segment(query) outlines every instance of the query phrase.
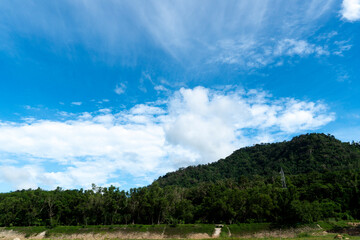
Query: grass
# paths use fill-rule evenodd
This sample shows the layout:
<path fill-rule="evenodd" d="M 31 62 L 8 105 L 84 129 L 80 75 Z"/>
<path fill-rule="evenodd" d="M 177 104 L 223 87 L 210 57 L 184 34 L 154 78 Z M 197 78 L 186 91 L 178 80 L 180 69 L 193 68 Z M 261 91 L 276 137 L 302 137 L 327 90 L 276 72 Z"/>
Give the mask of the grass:
<path fill-rule="evenodd" d="M 6 227 L 3 229 L 8 230 L 12 230 L 20 233 L 25 234 L 26 237 L 30 237 L 29 236 L 38 234 L 47 230 L 48 229 L 44 226 L 34 226 L 30 227 Z"/>
<path fill-rule="evenodd" d="M 158 225 L 112 225 L 80 226 L 57 226 L 52 228 L 48 228 L 44 226 L 24 227 L 8 227 L 0 229 L 11 230 L 24 234 L 27 238 L 38 234 L 42 232 L 46 231 L 45 237 L 49 238 L 61 236 L 66 238 L 66 235 L 77 234 L 84 234 L 88 233 L 101 234 L 120 232 L 131 235 L 132 234 L 150 233 L 160 235 L 164 232 L 164 237 L 169 239 L 174 238 L 185 238 L 191 234 L 199 234 L 197 233 L 212 235 L 214 231 L 214 224 L 179 224 L 175 226 L 162 224 Z M 334 239 L 335 234 L 329 234 L 325 236 L 314 236 L 313 233 L 320 233 L 323 231 L 335 231 L 333 230 L 349 227 L 348 221 L 342 221 L 328 220 L 310 224 L 300 225 L 296 228 L 300 231 L 295 233 L 296 238 L 287 238 L 290 239 L 303 240 L 307 239 L 314 240 L 323 240 Z M 278 239 L 280 238 L 269 238 L 269 232 L 273 231 L 270 223 L 242 223 L 238 224 L 224 225 L 219 239 L 236 239 L 240 237 L 251 236 L 256 233 L 266 233 L 262 239 Z M 356 239 L 360 240 L 360 236 L 352 236 L 344 235 L 350 239 Z M 300 232 L 304 227 L 304 230 L 307 226 L 308 232 Z M 257 239 L 255 238 L 240 238 L 243 239 Z M 231 233 L 231 237 L 229 237 L 229 229 Z M 284 233 L 287 229 L 283 229 Z"/>
<path fill-rule="evenodd" d="M 304 237 L 286 238 L 261 238 L 261 240 L 300 240 L 334 240 L 334 236 L 336 235 L 329 235 L 325 236 L 316 236 Z M 259 238 L 220 238 L 222 237 L 216 239 L 221 240 L 230 240 L 228 239 L 235 240 L 259 240 Z M 359 235 L 358 237 L 349 237 L 350 240 L 360 240 L 360 239 Z M 178 239 L 166 239 L 169 240 L 180 240 Z M 141 239 L 144 240 L 148 240 L 146 239 Z M 153 239 L 148 239 L 151 240 L 155 240 Z M 65 240 L 67 239 L 62 239 Z M 132 239 L 127 239 L 130 240 Z"/>
<path fill-rule="evenodd" d="M 47 235 L 50 236 L 60 235 L 65 234 L 73 234 L 94 233 L 106 233 L 117 232 L 121 231 L 121 232 L 130 234 L 133 233 L 142 233 L 147 232 L 161 234 L 165 226 L 166 225 L 139 225 L 136 224 L 132 225 L 108 225 L 86 226 L 59 226 L 52 228 L 47 231 Z"/>
<path fill-rule="evenodd" d="M 104 233 L 115 232 L 119 231 L 127 233 L 144 232 L 159 233 L 161 234 L 165 226 L 166 225 L 90 225 L 86 226 L 58 226 L 51 228 L 43 226 L 25 227 L 7 227 L 3 229 L 8 230 L 12 230 L 23 234 L 27 237 L 38 234 L 42 232 L 46 231 L 46 235 L 47 237 L 59 235 L 81 234 L 86 233 Z"/>
<path fill-rule="evenodd" d="M 215 225 L 211 224 L 180 224 L 175 227 L 168 226 L 165 230 L 165 236 L 168 237 L 174 236 L 178 236 L 183 238 L 190 234 L 205 233 L 209 235 L 210 236 L 213 234 Z"/>
<path fill-rule="evenodd" d="M 280 239 L 283 240 L 287 240 L 285 239 L 294 240 L 334 240 L 334 236 L 336 235 L 329 235 L 325 236 L 307 236 L 301 237 L 303 236 L 292 238 L 282 238 Z M 259 240 L 259 238 L 239 238 L 239 240 Z M 261 240 L 279 240 L 280 238 L 261 238 Z M 360 240 L 360 237 L 349 237 L 350 240 Z M 236 239 L 235 237 L 234 240 Z"/>
<path fill-rule="evenodd" d="M 144 233 L 146 232 L 160 235 L 164 232 L 165 237 L 169 238 L 174 237 L 179 237 L 184 238 L 190 234 L 203 233 L 207 233 L 210 237 L 214 230 L 214 224 L 180 224 L 176 226 L 172 226 L 163 224 L 155 225 L 141 225 L 135 224 L 133 225 L 99 225 L 91 226 L 93 225 L 85 226 L 57 226 L 52 228 L 48 228 L 44 226 L 36 227 L 7 227 L 3 229 L 8 230 L 12 230 L 23 234 L 27 237 L 33 236 L 45 231 L 46 231 L 45 238 L 53 237 L 61 235 L 82 234 L 89 233 L 104 233 L 119 232 L 131 234 L 134 233 Z"/>
<path fill-rule="evenodd" d="M 270 223 L 242 223 L 238 224 L 235 224 L 227 225 L 229 228 L 232 236 L 240 236 L 245 234 L 254 233 L 261 231 L 265 231 L 270 230 Z M 226 225 L 224 228 L 226 229 Z"/>
<path fill-rule="evenodd" d="M 225 226 L 223 227 L 221 233 L 220 234 L 220 238 L 227 238 L 229 235 L 229 229 L 227 225 L 223 225 Z"/>
<path fill-rule="evenodd" d="M 338 221 L 333 219 L 330 219 L 326 221 L 321 221 L 317 222 L 323 229 L 328 231 L 331 230 L 335 230 L 344 228 L 348 228 L 352 226 L 348 225 L 348 222 L 357 222 L 359 221 L 351 220 L 342 220 Z"/>

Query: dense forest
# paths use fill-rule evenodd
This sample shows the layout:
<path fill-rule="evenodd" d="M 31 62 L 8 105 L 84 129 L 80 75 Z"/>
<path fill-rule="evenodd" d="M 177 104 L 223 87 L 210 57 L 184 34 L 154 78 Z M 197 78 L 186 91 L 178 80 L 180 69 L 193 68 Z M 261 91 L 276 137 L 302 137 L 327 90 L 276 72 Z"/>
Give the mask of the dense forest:
<path fill-rule="evenodd" d="M 240 149 L 228 157 L 211 164 L 188 167 L 165 175 L 146 187 L 136 188 L 126 192 L 114 187 L 103 188 L 94 186 L 89 190 L 65 190 L 58 188 L 52 192 L 39 189 L 18 191 L 0 194 L 0 226 L 69 225 L 149 224 L 166 223 L 170 224 L 199 222 L 206 223 L 271 222 L 278 224 L 285 224 L 307 223 L 329 218 L 344 219 L 360 219 L 360 192 L 358 183 L 360 176 L 360 145 L 356 143 L 344 143 L 329 135 L 321 134 L 309 134 L 296 137 L 289 141 L 271 144 L 262 144 Z M 281 167 L 285 174 L 286 188 L 283 186 L 280 173 Z"/>
<path fill-rule="evenodd" d="M 315 172 L 324 173 L 330 171 L 335 171 L 351 169 L 360 169 L 360 147 L 359 143 L 344 143 L 336 139 L 333 135 L 317 134 L 308 134 L 295 137 L 290 141 L 285 141 L 280 143 L 264 144 L 259 144 L 251 147 L 241 148 L 226 158 L 207 165 L 191 166 L 165 175 L 157 180 L 161 186 L 174 185 L 179 186 L 190 187 L 201 182 L 214 182 L 218 180 L 228 179 L 232 179 L 237 182 L 244 177 L 249 177 L 258 175 L 263 176 L 278 176 L 281 167 L 287 175 L 294 175 Z"/>

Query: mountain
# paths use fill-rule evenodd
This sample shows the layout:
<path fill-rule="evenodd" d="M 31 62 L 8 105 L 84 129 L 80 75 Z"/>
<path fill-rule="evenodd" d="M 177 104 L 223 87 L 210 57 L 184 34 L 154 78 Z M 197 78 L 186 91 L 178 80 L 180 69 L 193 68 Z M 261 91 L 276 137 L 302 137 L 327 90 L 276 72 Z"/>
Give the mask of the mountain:
<path fill-rule="evenodd" d="M 167 174 L 148 186 L 122 191 L 116 187 L 98 187 L 94 185 L 92 190 L 64 190 L 60 188 L 50 191 L 29 189 L 7 193 L 0 193 L 0 226 L 19 226 L 94 225 L 106 225 L 135 223 L 144 224 L 167 223 L 176 226 L 177 223 L 264 223 L 269 222 L 281 225 L 316 222 L 320 220 L 339 219 L 350 221 L 360 218 L 360 143 L 344 143 L 329 135 L 321 134 L 308 134 L 296 137 L 289 141 L 270 144 L 261 144 L 240 149 L 226 158 L 210 164 L 189 167 Z M 284 169 L 286 186 L 279 174 L 280 168 Z"/>
<path fill-rule="evenodd" d="M 249 177 L 258 175 L 265 176 L 278 176 L 282 167 L 286 175 L 292 175 L 316 172 L 322 173 L 331 171 L 335 171 L 351 169 L 360 169 L 360 143 L 354 143 L 342 142 L 331 135 L 312 133 L 295 137 L 290 141 L 267 144 L 258 144 L 251 147 L 247 147 L 237 150 L 227 157 L 211 164 L 186 167 L 174 172 L 168 173 L 155 181 L 161 186 L 175 185 L 185 187 L 193 186 L 202 182 L 215 182 L 219 180 L 230 179 L 239 181 L 244 177 Z"/>

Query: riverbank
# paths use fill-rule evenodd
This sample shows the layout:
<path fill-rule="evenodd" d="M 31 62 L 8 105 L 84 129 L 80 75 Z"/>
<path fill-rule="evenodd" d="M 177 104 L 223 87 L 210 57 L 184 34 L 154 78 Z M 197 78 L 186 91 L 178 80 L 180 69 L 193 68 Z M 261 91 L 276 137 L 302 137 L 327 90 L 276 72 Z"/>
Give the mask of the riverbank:
<path fill-rule="evenodd" d="M 235 239 L 239 238 L 244 239 L 289 239 L 293 238 L 302 239 L 334 239 L 339 233 L 343 239 L 360 239 L 360 226 L 358 222 L 344 222 L 329 221 L 327 222 L 320 222 L 313 224 L 301 225 L 290 227 L 279 227 L 274 226 L 269 223 L 247 223 L 226 225 L 202 224 L 189 224 L 167 225 L 163 224 L 155 225 L 113 225 L 105 226 L 101 225 L 97 226 L 58 226 L 50 228 L 45 226 L 27 227 L 6 227 L 0 228 L 0 240 L 7 240 L 40 239 L 82 239 L 86 240 L 91 239 L 99 240 L 108 239 L 208 239 L 212 238 L 229 239 Z"/>

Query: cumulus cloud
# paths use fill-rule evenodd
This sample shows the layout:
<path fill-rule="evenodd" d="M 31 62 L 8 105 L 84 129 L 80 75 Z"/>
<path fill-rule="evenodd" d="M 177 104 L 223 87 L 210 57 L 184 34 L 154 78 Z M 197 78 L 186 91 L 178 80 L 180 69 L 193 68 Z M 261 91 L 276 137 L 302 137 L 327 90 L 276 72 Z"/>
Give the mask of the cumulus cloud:
<path fill-rule="evenodd" d="M 360 20 L 360 0 L 343 0 L 342 4 L 342 8 L 340 12 L 342 16 L 342 18 L 348 21 L 352 21 L 351 22 Z"/>
<path fill-rule="evenodd" d="M 265 132 L 271 133 L 272 136 L 277 132 L 288 134 L 299 132 L 303 130 L 312 130 L 326 124 L 334 119 L 333 114 L 326 113 L 326 108 L 322 103 L 307 102 L 291 99 L 281 99 L 274 101 L 265 93 L 253 90 L 247 93 L 235 92 L 231 92 L 225 95 L 220 92 L 213 92 L 208 89 L 199 87 L 194 89 L 181 89 L 178 94 L 178 97 L 172 100 L 169 105 L 169 118 L 172 120 L 165 127 L 167 139 L 169 143 L 187 148 L 199 153 L 201 157 L 198 161 L 204 163 L 218 159 L 227 155 L 239 146 L 250 145 Z M 245 131 L 252 129 L 250 135 Z"/>
<path fill-rule="evenodd" d="M 265 92 L 256 90 L 230 90 L 217 91 L 201 87 L 191 89 L 183 88 L 176 92 L 161 106 L 156 103 L 140 104 L 130 109 L 115 113 L 108 111 L 98 111 L 94 113 L 83 113 L 74 117 L 72 113 L 68 115 L 69 119 L 62 121 L 38 120 L 21 123 L 4 122 L 0 124 L 0 153 L 8 159 L 13 158 L 22 164 L 13 165 L 8 161 L 0 164 L 0 181 L 10 184 L 15 188 L 25 188 L 39 186 L 50 188 L 57 186 L 68 187 L 88 187 L 92 183 L 103 185 L 116 181 L 123 175 L 130 175 L 136 178 L 146 179 L 145 184 L 162 174 L 190 164 L 209 163 L 228 155 L 237 148 L 264 141 L 276 141 L 293 134 L 316 129 L 334 120 L 334 113 L 329 113 L 324 103 L 304 101 L 291 98 L 275 99 Z M 45 164 L 54 164 L 60 166 L 55 170 L 47 170 Z"/>
<path fill-rule="evenodd" d="M 4 165 L 0 166 L 0 182 L 4 182 L 5 183 L 10 184 L 17 189 L 24 189 L 35 188 L 37 187 L 39 183 L 38 178 L 40 174 L 43 170 L 36 166 L 32 165 L 28 165 L 21 167 L 17 167 L 11 166 Z"/>

